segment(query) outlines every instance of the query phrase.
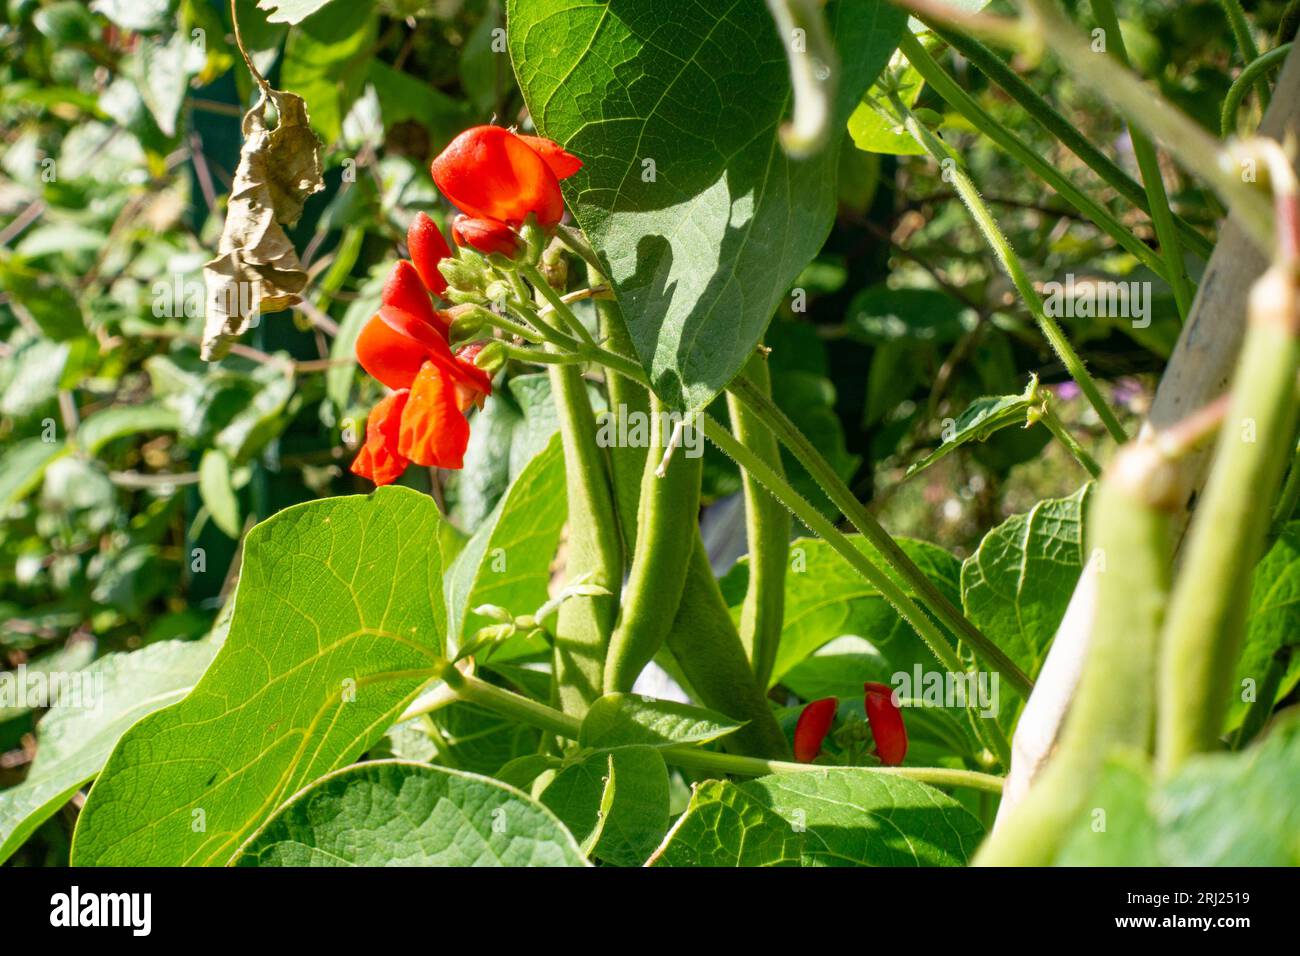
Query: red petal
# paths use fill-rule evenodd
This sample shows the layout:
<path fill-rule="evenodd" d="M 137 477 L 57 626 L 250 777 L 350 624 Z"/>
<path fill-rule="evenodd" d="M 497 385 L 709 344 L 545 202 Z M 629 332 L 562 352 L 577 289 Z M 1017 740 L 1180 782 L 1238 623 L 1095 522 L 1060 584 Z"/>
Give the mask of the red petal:
<path fill-rule="evenodd" d="M 394 266 L 382 290 L 381 301 L 383 307 L 399 310 L 408 314 L 415 319 L 437 329 L 445 339 L 447 332 L 447 322 L 433 307 L 424 283 L 413 265 L 405 260 L 399 260 Z"/>
<path fill-rule="evenodd" d="M 368 374 L 390 388 L 399 389 L 408 388 L 427 358 L 426 350 L 417 342 L 395 330 L 377 314 L 371 317 L 363 328 L 356 342 L 355 351 L 358 361 Z"/>
<path fill-rule="evenodd" d="M 430 362 L 424 366 L 416 377 L 402 419 L 398 447 L 402 455 L 419 464 L 447 469 L 463 468 L 463 458 L 469 439 L 469 424 L 455 400 L 454 388 L 442 369 Z"/>
<path fill-rule="evenodd" d="M 563 217 L 563 201 L 556 175 L 537 152 L 516 135 L 500 127 L 479 125 L 458 135 L 431 164 L 431 173 L 443 194 L 462 211 L 476 218 L 495 219 L 517 227 L 532 211 L 542 226 L 553 226 Z"/>
<path fill-rule="evenodd" d="M 532 148 L 543 160 L 547 164 L 558 180 L 562 180 L 576 173 L 583 165 L 581 160 L 550 139 L 520 134 L 519 138 Z"/>
<path fill-rule="evenodd" d="M 799 717 L 794 733 L 794 756 L 797 761 L 810 763 L 819 755 L 823 741 L 833 722 L 838 706 L 837 698 L 830 697 L 814 701 L 805 706 Z"/>
<path fill-rule="evenodd" d="M 496 220 L 470 217 L 462 214 L 454 218 L 452 226 L 453 238 L 459 246 L 469 246 L 486 254 L 499 253 L 513 259 L 519 250 L 520 243 L 518 238 L 505 223 Z"/>
<path fill-rule="evenodd" d="M 434 221 L 425 212 L 418 212 L 408 229 L 407 240 L 408 251 L 413 265 L 424 285 L 431 294 L 442 296 L 448 285 L 438 268 L 440 260 L 451 257 L 451 250 L 446 240 Z"/>
<path fill-rule="evenodd" d="M 908 749 L 908 738 L 901 710 L 894 702 L 893 689 L 883 684 L 867 682 L 864 686 L 864 706 L 876 747 L 877 754 L 884 765 L 895 766 L 902 763 Z"/>
<path fill-rule="evenodd" d="M 398 450 L 401 417 L 408 400 L 408 391 L 400 390 L 386 397 L 375 406 L 368 417 L 365 442 L 351 465 L 351 472 L 370 480 L 378 486 L 391 483 L 401 476 L 409 462 Z"/>

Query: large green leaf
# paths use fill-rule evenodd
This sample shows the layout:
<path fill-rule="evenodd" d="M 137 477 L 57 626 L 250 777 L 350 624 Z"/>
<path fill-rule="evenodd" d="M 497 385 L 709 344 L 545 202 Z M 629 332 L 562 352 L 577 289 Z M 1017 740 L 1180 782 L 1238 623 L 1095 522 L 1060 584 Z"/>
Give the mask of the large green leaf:
<path fill-rule="evenodd" d="M 560 770 L 538 795 L 541 802 L 553 811 L 583 845 L 592 847 L 595 856 L 604 862 L 620 866 L 639 866 L 648 858 L 663 838 L 669 824 L 669 778 L 663 758 L 654 747 L 633 746 L 593 753 Z"/>
<path fill-rule="evenodd" d="M 963 563 L 961 575 L 962 601 L 967 616 L 1030 677 L 1037 675 L 1087 559 L 1084 528 L 1087 504 L 1093 486 L 1089 482 L 1068 498 L 1042 500 L 1027 513 L 1013 516 L 987 533 L 976 551 Z M 1009 720 L 1015 716 L 1012 708 L 1003 707 L 1002 716 Z"/>
<path fill-rule="evenodd" d="M 390 486 L 370 496 L 341 497 L 290 507 L 254 528 L 246 538 L 244 561 L 228 638 L 211 667 L 184 702 L 142 719 L 120 740 L 82 811 L 74 839 L 73 859 L 78 865 L 222 865 L 262 821 L 308 782 L 357 758 L 395 719 L 417 693 L 444 647 L 445 614 L 440 588 L 439 513 L 431 498 L 408 489 Z"/>
<path fill-rule="evenodd" d="M 771 775 L 741 784 L 741 789 L 784 819 L 788 824 L 806 828 L 801 854 L 805 865 L 948 866 L 965 864 L 983 836 L 983 826 L 954 799 L 933 788 L 913 780 L 860 769 L 844 768 L 812 772 Z"/>
<path fill-rule="evenodd" d="M 41 823 L 51 816 L 100 770 L 120 736 L 140 717 L 180 700 L 197 681 L 218 649 L 215 643 L 207 641 L 163 641 L 134 652 L 106 655 L 81 673 L 87 690 L 94 694 L 96 707 L 57 704 L 41 719 L 37 731 L 37 754 L 24 782 L 0 793 L 0 863 L 10 856 Z"/>
<path fill-rule="evenodd" d="M 522 793 L 489 778 L 446 768 L 396 760 L 368 762 L 336 771 L 311 784 L 284 806 L 243 848 L 237 866 L 440 866 L 449 867 L 582 866 L 586 863 L 570 832 L 543 806 Z"/>
<path fill-rule="evenodd" d="M 62 441 L 47 442 L 38 436 L 13 442 L 0 458 L 0 508 L 5 508 L 23 498 L 40 484 L 47 468 L 52 462 L 68 453 L 68 446 Z"/>
<path fill-rule="evenodd" d="M 344 118 L 364 86 L 366 75 L 365 63 L 375 42 L 378 20 L 371 0 L 352 0 L 352 2 L 332 4 L 311 16 L 290 32 L 285 46 L 279 84 L 305 99 L 308 105 L 311 125 L 327 145 L 333 143 L 340 135 Z"/>
<path fill-rule="evenodd" d="M 694 788 L 688 808 L 677 821 L 663 843 L 648 861 L 649 866 L 731 867 L 800 866 L 803 835 L 776 813 L 735 785 L 724 781 L 705 781 Z"/>
<path fill-rule="evenodd" d="M 517 477 L 486 521 L 478 528 L 448 569 L 445 586 L 450 625 L 449 637 L 456 640 L 494 622 L 472 610 L 485 604 L 506 608 L 516 615 L 533 614 L 547 599 L 551 563 L 556 552 L 560 531 L 567 515 L 562 448 L 557 434 Z"/>
<path fill-rule="evenodd" d="M 835 3 L 827 12 L 842 63 L 829 143 L 820 155 L 798 162 L 784 155 L 777 132 L 790 107 L 790 82 L 785 47 L 762 0 L 738 0 L 729 4 L 663 3 L 656 0 L 513 0 L 508 4 L 509 48 L 532 117 L 543 134 L 562 143 L 586 163 L 564 186 L 576 218 L 608 265 L 636 350 L 658 393 L 674 407 L 703 408 L 747 362 L 787 287 L 821 247 L 835 214 L 840 141 L 849 112 L 888 60 L 905 20 L 900 10 L 880 0 Z"/>

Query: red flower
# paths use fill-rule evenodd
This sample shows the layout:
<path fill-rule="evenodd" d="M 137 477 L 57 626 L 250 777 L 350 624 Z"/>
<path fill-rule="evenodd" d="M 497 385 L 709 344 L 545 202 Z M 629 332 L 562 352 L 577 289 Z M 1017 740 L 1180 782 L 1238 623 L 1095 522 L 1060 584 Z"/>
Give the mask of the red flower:
<path fill-rule="evenodd" d="M 408 251 L 415 269 L 424 285 L 432 295 L 442 296 L 448 284 L 437 267 L 443 258 L 451 258 L 451 250 L 437 226 L 427 214 L 419 211 L 408 228 L 407 241 Z"/>
<path fill-rule="evenodd" d="M 895 702 L 892 689 L 884 684 L 868 682 L 864 684 L 864 706 L 878 754 L 883 765 L 894 766 L 901 764 L 907 752 L 908 740 L 901 710 Z"/>
<path fill-rule="evenodd" d="M 830 697 L 811 702 L 805 706 L 798 719 L 794 733 L 794 756 L 797 761 L 810 763 L 819 755 L 822 743 L 830 728 L 836 714 L 838 703 L 836 698 Z"/>
<path fill-rule="evenodd" d="M 458 135 L 431 164 L 432 176 L 443 194 L 464 213 L 476 219 L 491 219 L 518 228 L 531 212 L 545 229 L 554 226 L 563 216 L 563 201 L 558 180 L 573 174 L 581 165 L 580 161 L 557 144 L 537 137 L 521 137 L 503 128 L 492 126 L 477 126 Z"/>
<path fill-rule="evenodd" d="M 459 246 L 469 246 L 483 253 L 499 253 L 512 259 L 518 252 L 520 244 L 517 236 L 508 226 L 498 220 L 472 218 L 462 214 L 453 219 L 452 230 L 452 237 Z"/>
<path fill-rule="evenodd" d="M 491 377 L 472 363 L 475 353 L 464 349 L 453 355 L 448 339 L 449 320 L 432 305 L 420 270 L 405 260 L 397 262 L 382 292 L 380 310 L 365 324 L 354 346 L 359 363 L 370 375 L 396 391 L 376 404 L 368 418 L 366 440 L 350 469 L 380 486 L 396 481 L 409 463 L 445 468 L 462 468 L 470 431 L 465 412 L 491 392 Z M 433 225 L 424 226 L 417 218 L 410 235 L 421 234 L 408 244 L 423 261 L 426 272 L 441 258 L 436 247 L 442 235 L 435 242 L 427 230 Z"/>

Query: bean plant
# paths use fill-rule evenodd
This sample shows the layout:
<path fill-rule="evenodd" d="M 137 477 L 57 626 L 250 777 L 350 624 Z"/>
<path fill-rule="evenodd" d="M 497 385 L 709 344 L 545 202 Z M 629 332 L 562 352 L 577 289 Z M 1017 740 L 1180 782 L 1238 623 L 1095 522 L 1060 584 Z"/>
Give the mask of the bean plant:
<path fill-rule="evenodd" d="M 1300 370 L 1300 198 L 1295 171 L 1297 3 L 1023 0 L 740 0 L 731 4 L 620 0 L 168 0 L 158 3 L 9 0 L 0 33 L 4 125 L 0 215 L 0 862 L 80 866 L 1160 866 L 1300 863 L 1300 720 L 1297 374 Z"/>

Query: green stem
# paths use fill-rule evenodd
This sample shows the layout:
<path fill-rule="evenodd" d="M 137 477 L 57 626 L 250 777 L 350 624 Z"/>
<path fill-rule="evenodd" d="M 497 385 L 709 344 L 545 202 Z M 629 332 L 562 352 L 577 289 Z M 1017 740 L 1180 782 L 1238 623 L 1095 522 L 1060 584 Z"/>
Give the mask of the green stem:
<path fill-rule="evenodd" d="M 807 438 L 769 398 L 750 386 L 743 378 L 732 382 L 731 390 L 777 437 L 809 471 L 830 499 L 931 611 L 980 657 L 1001 672 L 1003 677 L 1026 698 L 1033 685 L 1029 677 L 946 598 L 857 499 L 831 466 Z M 862 559 L 867 560 L 822 516 L 821 521 Z M 801 513 L 790 508 L 811 529 L 816 530 Z"/>
<path fill-rule="evenodd" d="M 1144 131 L 1130 124 L 1130 137 L 1148 199 L 1150 211 L 1160 249 L 1166 263 L 1165 277 L 1171 288 L 1181 319 L 1185 322 L 1191 309 L 1192 293 L 1185 271 L 1180 243 L 1165 188 L 1158 158 L 1152 142 Z M 1111 39 L 1110 47 L 1116 60 L 1126 68 L 1130 65 L 1121 30 L 1111 0 L 1092 0 L 1092 8 L 1106 36 Z"/>
<path fill-rule="evenodd" d="M 518 266 L 518 272 L 527 279 L 544 298 L 554 311 L 577 337 L 588 347 L 596 347 L 596 343 L 584 325 L 561 296 L 550 284 L 535 266 L 521 262 Z"/>
<path fill-rule="evenodd" d="M 1094 408 L 1115 441 L 1122 443 L 1127 440 L 1127 435 L 1103 397 L 1095 381 L 1054 319 L 1047 315 L 1043 301 L 1030 280 L 1016 254 L 968 176 L 955 153 L 920 123 L 895 93 L 890 96 L 899 120 L 939 165 L 950 173 L 953 184 L 1001 264 L 1034 317 L 1053 350 Z"/>
<path fill-rule="evenodd" d="M 1230 87 L 1225 97 L 1221 112 L 1221 134 L 1226 139 L 1235 133 L 1237 126 L 1237 114 L 1246 92 L 1252 84 L 1262 84 L 1266 90 L 1268 85 L 1261 79 L 1267 71 L 1280 63 L 1291 51 L 1293 43 L 1287 42 L 1249 62 Z"/>
<path fill-rule="evenodd" d="M 1048 402 L 1044 402 L 1039 411 L 1040 419 L 1053 435 L 1094 479 L 1101 478 L 1101 468 L 1095 460 L 1078 442 L 1065 426 Z"/>
<path fill-rule="evenodd" d="M 683 448 L 677 448 L 666 470 L 660 474 L 660 467 L 674 433 L 683 426 L 679 420 L 674 427 L 669 410 L 654 396 L 650 397 L 651 439 L 642 474 L 636 544 L 629 571 L 620 621 L 611 639 L 605 669 L 605 692 L 630 692 L 638 675 L 660 649 L 673 625 L 673 616 L 664 611 L 677 606 L 684 586 L 698 513 L 703 461 L 702 456 L 690 457 Z"/>
<path fill-rule="evenodd" d="M 565 245 L 581 258 L 589 267 L 589 275 L 593 270 L 603 284 L 606 280 L 605 269 L 594 250 L 580 232 L 572 227 L 562 224 L 557 227 L 556 234 Z"/>
<path fill-rule="evenodd" d="M 1158 275 L 1168 280 L 1166 263 L 1104 207 L 1077 187 L 1033 148 L 985 110 L 945 72 L 910 31 L 905 31 L 900 41 L 900 50 L 936 93 L 971 122 L 974 127 L 988 137 L 1023 166 L 1032 171 L 1067 201 Z"/>
<path fill-rule="evenodd" d="M 575 740 L 579 737 L 582 720 L 471 676 L 462 674 L 454 668 L 447 668 L 443 678 L 459 698 L 565 738 Z M 665 760 L 673 765 L 712 773 L 760 776 L 777 773 L 825 773 L 825 766 L 729 754 L 678 745 L 659 749 Z M 994 793 L 1001 792 L 1002 778 L 990 774 L 946 768 L 893 767 L 889 768 L 862 768 L 863 772 L 908 778 L 937 786 L 963 787 Z"/>
<path fill-rule="evenodd" d="M 1297 504 L 1300 503 L 1300 444 L 1298 444 L 1293 455 L 1291 465 L 1281 493 L 1272 515 L 1271 537 L 1275 537 L 1280 534 L 1283 528 L 1294 516 Z"/>
<path fill-rule="evenodd" d="M 1027 83 L 996 53 L 973 36 L 941 26 L 931 16 L 918 14 L 920 19 L 930 25 L 935 33 L 1008 94 L 1043 128 L 1054 136 L 1126 200 L 1149 215 L 1151 210 L 1147 195 L 1142 186 L 1095 146 L 1079 130 L 1078 126 L 1070 121 Z M 1175 215 L 1174 221 L 1182 240 L 1189 249 L 1203 260 L 1208 258 L 1214 246 L 1195 226 Z"/>
<path fill-rule="evenodd" d="M 790 513 L 746 472 L 743 476 L 749 575 L 740 621 L 740 635 L 759 686 L 767 687 L 775 661 L 783 624 L 785 584 L 791 527 Z M 777 475 L 783 475 L 779 444 L 776 438 L 733 393 L 726 400 L 735 438 L 770 465 Z M 770 396 L 770 373 L 765 355 L 755 354 L 741 373 L 755 390 Z"/>
<path fill-rule="evenodd" d="M 1250 33 L 1249 26 L 1239 0 L 1220 0 L 1220 4 L 1230 25 L 1244 62 L 1249 65 L 1259 59 L 1258 49 Z M 1261 110 L 1266 108 L 1269 102 L 1269 89 L 1261 80 L 1257 86 L 1257 91 L 1260 101 Z"/>
<path fill-rule="evenodd" d="M 537 349 L 526 348 L 503 342 L 501 345 L 505 354 L 509 359 L 532 364 L 552 366 L 557 365 L 582 365 L 588 361 L 579 353 L 544 352 Z"/>
<path fill-rule="evenodd" d="M 1296 381 L 1300 368 L 1300 291 L 1293 268 L 1277 264 L 1263 274 L 1249 295 L 1249 324 L 1233 384 L 1232 399 L 1207 483 L 1198 503 L 1162 640 L 1158 753 L 1160 770 L 1168 776 L 1193 754 L 1218 747 L 1244 631 L 1252 580 L 1250 572 L 1261 555 L 1271 516 L 1259 503 L 1273 500 L 1292 454 L 1296 421 Z"/>

